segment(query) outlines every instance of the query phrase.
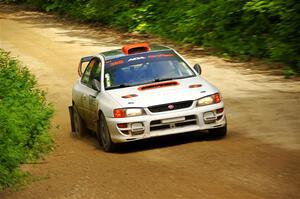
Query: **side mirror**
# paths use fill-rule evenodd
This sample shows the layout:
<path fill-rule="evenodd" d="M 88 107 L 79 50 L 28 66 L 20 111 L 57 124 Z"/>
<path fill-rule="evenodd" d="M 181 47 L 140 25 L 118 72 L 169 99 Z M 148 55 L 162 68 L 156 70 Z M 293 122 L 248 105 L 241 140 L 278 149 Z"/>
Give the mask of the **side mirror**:
<path fill-rule="evenodd" d="M 85 57 L 81 58 L 81 59 L 78 66 L 78 75 L 81 77 L 84 71 L 88 64 L 91 60 L 93 57 L 94 56 L 89 56 Z"/>
<path fill-rule="evenodd" d="M 92 88 L 97 91 L 100 92 L 101 90 L 101 84 L 97 79 L 93 79 L 92 82 Z"/>
<path fill-rule="evenodd" d="M 201 66 L 199 64 L 195 64 L 193 68 L 196 70 L 199 75 L 201 75 L 202 71 Z"/>

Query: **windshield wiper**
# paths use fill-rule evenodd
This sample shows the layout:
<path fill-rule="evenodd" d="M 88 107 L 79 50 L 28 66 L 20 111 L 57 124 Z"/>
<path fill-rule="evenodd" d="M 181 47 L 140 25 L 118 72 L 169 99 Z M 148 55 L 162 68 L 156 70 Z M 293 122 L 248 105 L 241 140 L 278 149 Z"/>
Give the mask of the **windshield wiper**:
<path fill-rule="evenodd" d="M 188 75 L 188 76 L 174 77 L 163 78 L 159 78 L 153 79 L 155 80 L 151 82 L 159 82 L 173 80 L 178 79 L 182 79 L 192 77 L 195 75 Z"/>
<path fill-rule="evenodd" d="M 153 83 L 154 82 L 158 82 L 167 81 L 175 79 L 176 78 L 172 78 L 168 77 L 170 78 L 158 78 L 154 79 Z"/>
<path fill-rule="evenodd" d="M 116 85 L 105 88 L 107 89 L 105 90 L 109 90 L 119 88 L 121 88 L 130 87 L 134 85 L 126 84 L 119 84 L 121 85 Z"/>
<path fill-rule="evenodd" d="M 157 82 L 168 81 L 178 79 L 182 79 L 190 77 L 192 77 L 195 75 L 188 75 L 190 76 L 175 77 L 161 78 L 157 78 L 153 80 L 148 82 L 144 82 L 133 84 L 121 84 L 108 87 L 106 87 L 106 90 L 109 90 L 118 88 L 122 88 L 136 86 L 146 84 Z"/>

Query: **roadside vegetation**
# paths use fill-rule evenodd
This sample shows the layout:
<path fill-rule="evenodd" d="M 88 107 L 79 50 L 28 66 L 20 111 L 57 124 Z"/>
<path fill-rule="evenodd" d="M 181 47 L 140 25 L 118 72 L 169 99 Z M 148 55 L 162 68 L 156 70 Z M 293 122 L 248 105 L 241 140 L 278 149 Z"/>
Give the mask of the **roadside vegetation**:
<path fill-rule="evenodd" d="M 14 58 L 10 57 L 8 53 L 1 49 L 0 50 L 0 135 L 0 191 L 4 190 L 5 188 L 14 186 L 23 182 L 28 174 L 24 172 L 20 169 L 21 164 L 36 161 L 53 148 L 53 141 L 48 132 L 50 126 L 50 122 L 53 112 L 53 107 L 46 102 L 45 93 L 41 90 L 37 88 L 37 83 L 34 76 Z"/>
<path fill-rule="evenodd" d="M 25 3 L 46 11 L 56 11 L 62 14 L 66 14 L 81 20 L 92 22 L 98 22 L 123 30 L 133 32 L 149 33 L 161 36 L 179 42 L 194 44 L 216 49 L 225 56 L 236 56 L 244 59 L 248 59 L 253 57 L 260 58 L 266 58 L 272 61 L 284 63 L 284 75 L 289 76 L 300 74 L 300 58 L 299 54 L 300 50 L 300 2 L 296 0 L 204 0 L 187 0 L 183 1 L 177 0 L 166 0 L 162 1 L 152 0 L 47 0 L 5 0 L 8 2 Z"/>

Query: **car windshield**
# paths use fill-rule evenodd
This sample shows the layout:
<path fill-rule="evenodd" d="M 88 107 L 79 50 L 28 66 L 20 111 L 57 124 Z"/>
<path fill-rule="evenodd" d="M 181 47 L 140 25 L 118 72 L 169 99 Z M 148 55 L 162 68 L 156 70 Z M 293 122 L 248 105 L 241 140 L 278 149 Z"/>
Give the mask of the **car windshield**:
<path fill-rule="evenodd" d="M 105 86 L 106 89 L 111 89 L 120 88 L 139 85 L 148 83 L 157 82 L 190 77 L 195 76 L 195 74 L 185 62 L 177 55 L 172 51 L 168 51 L 166 52 L 157 52 L 138 54 L 110 60 L 106 61 L 105 66 L 105 72 L 104 76 Z"/>

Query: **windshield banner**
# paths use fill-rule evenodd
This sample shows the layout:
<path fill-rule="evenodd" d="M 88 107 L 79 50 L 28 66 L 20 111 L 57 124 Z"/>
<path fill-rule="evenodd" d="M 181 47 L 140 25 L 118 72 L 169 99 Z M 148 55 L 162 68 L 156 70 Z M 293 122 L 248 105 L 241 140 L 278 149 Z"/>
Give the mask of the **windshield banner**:
<path fill-rule="evenodd" d="M 171 51 L 161 51 L 159 52 L 147 53 L 137 54 L 120 58 L 118 58 L 106 61 L 106 67 L 110 67 L 128 65 L 133 65 L 148 62 L 159 61 L 176 59 L 177 56 Z"/>

